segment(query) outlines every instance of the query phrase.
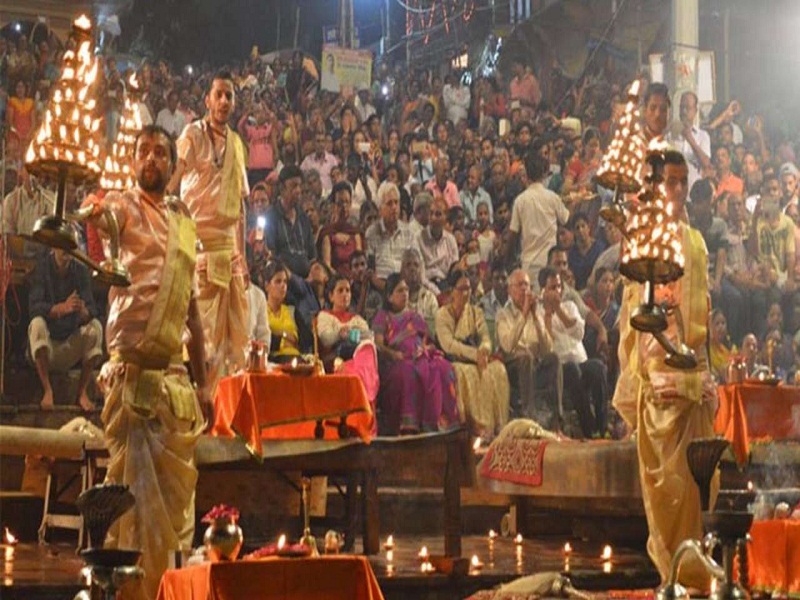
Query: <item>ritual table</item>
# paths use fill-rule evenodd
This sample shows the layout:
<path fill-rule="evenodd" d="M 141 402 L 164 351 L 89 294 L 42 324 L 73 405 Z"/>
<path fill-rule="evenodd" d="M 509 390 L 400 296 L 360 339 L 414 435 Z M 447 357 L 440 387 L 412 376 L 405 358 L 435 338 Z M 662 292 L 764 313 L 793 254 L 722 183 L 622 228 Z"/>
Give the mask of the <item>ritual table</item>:
<path fill-rule="evenodd" d="M 215 422 L 211 431 L 212 435 L 224 437 L 241 436 L 256 455 L 263 454 L 262 439 L 298 439 L 346 437 L 352 429 L 365 443 L 370 441 L 374 416 L 362 382 L 358 377 L 351 375 L 290 376 L 279 372 L 263 373 L 246 372 L 221 379 L 215 401 Z M 337 427 L 323 427 L 327 421 L 333 421 Z"/>
<path fill-rule="evenodd" d="M 747 460 L 750 442 L 762 440 L 791 439 L 800 439 L 800 387 L 779 385 L 779 386 L 746 383 L 740 384 L 718 386 L 719 405 L 714 426 L 716 433 L 721 434 L 732 443 L 738 464 L 742 464 Z"/>
<path fill-rule="evenodd" d="M 784 519 L 755 521 L 750 531 L 751 542 L 748 546 L 749 582 L 752 589 L 760 592 L 771 593 L 776 597 L 800 597 L 800 521 Z"/>
<path fill-rule="evenodd" d="M 383 596 L 368 560 L 364 557 L 339 555 L 305 559 L 275 558 L 199 565 L 165 572 L 160 585 L 157 600 L 298 600 L 323 598 L 327 600 L 382 600 Z"/>

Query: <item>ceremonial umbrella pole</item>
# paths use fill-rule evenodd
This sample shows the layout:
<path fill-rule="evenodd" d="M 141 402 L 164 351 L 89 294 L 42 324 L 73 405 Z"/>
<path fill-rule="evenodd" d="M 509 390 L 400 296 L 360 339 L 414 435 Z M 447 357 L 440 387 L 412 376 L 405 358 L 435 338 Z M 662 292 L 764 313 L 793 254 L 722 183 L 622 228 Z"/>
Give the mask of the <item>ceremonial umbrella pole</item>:
<path fill-rule="evenodd" d="M 48 246 L 64 250 L 95 272 L 97 278 L 112 285 L 129 285 L 128 281 L 106 271 L 78 248 L 77 240 L 66 215 L 66 190 L 68 182 L 78 185 L 95 183 L 102 172 L 102 137 L 97 99 L 97 87 L 99 68 L 98 59 L 93 55 L 92 22 L 84 15 L 75 20 L 70 37 L 74 46 L 65 52 L 60 76 L 54 87 L 44 118 L 26 153 L 25 162 L 29 172 L 40 177 L 55 179 L 57 183 L 56 205 L 54 214 L 43 216 L 35 223 L 32 236 L 33 240 Z"/>

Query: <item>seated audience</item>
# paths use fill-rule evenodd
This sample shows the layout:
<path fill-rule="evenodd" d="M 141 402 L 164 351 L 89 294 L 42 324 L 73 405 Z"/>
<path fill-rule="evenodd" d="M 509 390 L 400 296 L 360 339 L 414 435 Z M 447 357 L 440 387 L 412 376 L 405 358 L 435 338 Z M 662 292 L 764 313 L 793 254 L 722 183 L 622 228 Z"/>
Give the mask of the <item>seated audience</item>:
<path fill-rule="evenodd" d="M 604 249 L 604 245 L 599 239 L 595 239 L 592 233 L 588 216 L 583 213 L 576 213 L 571 223 L 575 238 L 575 242 L 568 252 L 568 264 L 575 277 L 575 290 L 583 290 L 586 286 L 595 263 Z"/>
<path fill-rule="evenodd" d="M 76 401 L 85 412 L 95 409 L 86 392 L 92 371 L 99 363 L 102 357 L 103 327 L 98 319 L 88 269 L 62 250 L 55 249 L 40 257 L 32 277 L 29 298 L 29 312 L 31 317 L 28 332 L 30 350 L 43 390 L 40 406 L 44 409 L 52 409 L 54 405 L 53 391 L 50 380 L 50 372 L 65 372 L 80 363 L 81 369 Z"/>
<path fill-rule="evenodd" d="M 546 327 L 553 338 L 554 349 L 562 364 L 565 394 L 571 401 L 578 413 L 584 437 L 604 437 L 606 433 L 609 395 L 606 366 L 598 359 L 589 359 L 582 342 L 584 336 L 585 322 L 573 301 L 563 299 L 563 289 L 560 273 L 549 267 L 545 267 L 539 273 L 539 283 L 542 290 L 542 303 L 538 310 L 542 317 Z"/>
<path fill-rule="evenodd" d="M 451 299 L 449 303 L 438 310 L 435 321 L 437 341 L 457 372 L 459 411 L 474 433 L 486 440 L 492 440 L 507 422 L 509 415 L 509 384 L 504 364 L 493 357 L 492 343 L 482 311 L 470 303 L 472 287 L 469 279 L 464 271 L 456 270 L 450 274 Z"/>
<path fill-rule="evenodd" d="M 307 277 L 310 267 L 310 262 L 316 258 L 316 245 L 311 223 L 299 205 L 302 193 L 303 174 L 299 167 L 289 165 L 282 169 L 279 176 L 280 186 L 280 195 L 278 201 L 272 204 L 266 214 L 265 241 L 274 258 L 281 260 L 291 272 L 301 277 Z"/>
<path fill-rule="evenodd" d="M 363 250 L 363 241 L 361 232 L 358 227 L 351 224 L 349 220 L 352 193 L 349 184 L 342 182 L 335 185 L 331 194 L 333 202 L 331 224 L 324 227 L 319 234 L 320 255 L 323 262 L 338 273 L 348 276 L 350 271 L 350 259 L 354 252 Z"/>
<path fill-rule="evenodd" d="M 711 312 L 709 336 L 709 366 L 712 374 L 717 382 L 722 383 L 726 383 L 727 369 L 731 359 L 736 352 L 736 347 L 731 345 L 730 339 L 727 328 L 727 321 L 724 313 L 719 309 L 715 309 Z"/>
<path fill-rule="evenodd" d="M 409 287 L 409 309 L 418 313 L 423 317 L 431 330 L 433 330 L 436 313 L 439 309 L 439 304 L 433 291 L 426 286 L 422 274 L 422 263 L 419 252 L 416 248 L 410 248 L 404 251 L 400 275 Z"/>
<path fill-rule="evenodd" d="M 379 350 L 381 361 L 380 365 L 382 433 L 386 435 L 408 434 L 429 431 L 445 430 L 457 426 L 460 422 L 456 393 L 456 377 L 452 366 L 432 344 L 428 328 L 424 320 L 418 313 L 408 310 L 408 286 L 399 274 L 391 274 L 386 280 L 384 291 L 384 307 L 376 316 L 373 323 L 376 344 Z"/>
<path fill-rule="evenodd" d="M 263 343 L 266 351 L 270 346 L 271 336 L 267 314 L 267 302 L 266 295 L 260 284 L 260 277 L 254 277 L 253 274 L 246 275 L 245 280 L 247 297 L 249 310 L 248 329 L 248 335 L 249 341 L 255 341 Z"/>
<path fill-rule="evenodd" d="M 538 299 L 532 290 L 528 273 L 521 269 L 517 269 L 508 276 L 507 294 L 510 300 L 497 313 L 496 335 L 499 348 L 504 354 L 506 367 L 513 392 L 511 403 L 512 416 L 532 419 L 547 429 L 561 431 L 562 403 L 562 370 L 558 357 L 553 351 L 553 339 L 537 310 Z"/>
<path fill-rule="evenodd" d="M 269 356 L 270 361 L 281 363 L 288 362 L 300 355 L 300 345 L 298 329 L 295 317 L 295 308 L 285 303 L 288 289 L 289 272 L 281 261 L 275 259 L 266 265 L 263 278 L 267 297 L 267 309 L 269 328 L 271 332 L 271 342 Z"/>
<path fill-rule="evenodd" d="M 383 303 L 383 295 L 372 285 L 373 270 L 368 268 L 368 259 L 365 253 L 361 251 L 356 251 L 351 255 L 350 264 L 351 302 L 350 311 L 362 315 L 370 323 Z"/>
<path fill-rule="evenodd" d="M 423 262 L 425 278 L 433 283 L 441 290 L 446 289 L 446 281 L 450 268 L 459 258 L 458 246 L 454 235 L 446 230 L 447 214 L 447 207 L 445 201 L 441 198 L 435 198 L 432 205 L 428 227 L 421 231 L 417 240 Z"/>
<path fill-rule="evenodd" d="M 415 239 L 405 222 L 400 221 L 399 191 L 396 185 L 384 181 L 377 192 L 377 196 L 380 216 L 366 231 L 367 253 L 375 258 L 375 264 L 372 283 L 379 289 L 383 288 L 383 281 L 389 274 L 399 272 L 401 265 L 403 252 L 407 249 L 416 245 Z"/>
<path fill-rule="evenodd" d="M 341 274 L 332 276 L 326 289 L 328 302 L 331 308 L 322 310 L 317 317 L 317 327 L 320 355 L 326 367 L 326 371 L 355 375 L 362 381 L 374 413 L 376 409 L 376 399 L 379 388 L 377 353 L 368 324 L 364 318 L 350 312 L 351 294 L 349 280 Z M 377 434 L 377 418 L 372 432 Z"/>

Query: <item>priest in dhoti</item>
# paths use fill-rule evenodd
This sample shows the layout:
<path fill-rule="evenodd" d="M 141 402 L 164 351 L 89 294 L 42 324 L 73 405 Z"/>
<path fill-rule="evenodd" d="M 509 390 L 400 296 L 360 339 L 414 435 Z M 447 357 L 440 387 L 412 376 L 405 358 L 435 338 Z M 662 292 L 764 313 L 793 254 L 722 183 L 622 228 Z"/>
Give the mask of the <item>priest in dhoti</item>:
<path fill-rule="evenodd" d="M 120 236 L 120 259 L 130 273 L 131 287 L 112 287 L 109 293 L 110 309 L 105 338 L 111 359 L 102 367 L 99 382 L 106 399 L 102 415 L 110 458 L 106 481 L 128 485 L 136 500 L 135 507 L 120 518 L 109 533 L 106 547 L 141 550 L 145 579 L 126 588 L 125 598 L 155 599 L 161 576 L 177 552 L 191 551 L 195 518 L 194 503 L 197 475 L 193 450 L 213 411 L 206 388 L 203 333 L 193 285 L 196 254 L 195 225 L 186 207 L 179 200 L 165 198 L 164 189 L 173 170 L 177 150 L 168 134 L 159 127 L 148 126 L 137 136 L 134 164 L 138 187 L 121 193 L 111 192 L 102 200 L 90 195 L 84 205 L 94 205 L 92 220 L 102 232 L 109 234 L 104 209 L 111 211 L 118 221 Z M 196 391 L 184 366 L 181 350 L 187 344 Z"/>
<path fill-rule="evenodd" d="M 700 233 L 689 226 L 685 210 L 688 174 L 687 163 L 680 153 L 669 150 L 666 154 L 665 181 L 668 201 L 672 202 L 678 219 L 685 258 L 684 275 L 677 282 L 656 288 L 656 303 L 665 302 L 680 308 L 686 344 L 697 354 L 698 367 L 688 370 L 673 369 L 665 364 L 665 352 L 652 335 L 634 330 L 630 324 L 631 313 L 644 299 L 643 285 L 628 281 L 625 287 L 620 317 L 621 337 L 619 351 L 621 373 L 612 403 L 630 427 L 636 430 L 641 486 L 649 531 L 648 552 L 663 580 L 668 577 L 671 558 L 681 542 L 689 538 L 700 539 L 703 534 L 699 493 L 688 466 L 686 450 L 691 440 L 714 437 L 713 422 L 716 405 L 716 390 L 709 370 L 706 344 L 709 313 L 709 299 L 707 271 L 707 249 Z M 687 559 L 680 573 L 681 583 L 706 590 L 710 580 L 698 562 Z M 665 333 L 676 347 L 679 343 L 676 318 L 670 315 Z M 713 489 L 712 504 L 716 494 Z"/>
<path fill-rule="evenodd" d="M 207 355 L 209 359 L 208 374 L 209 389 L 213 396 L 220 376 L 244 364 L 244 350 L 248 341 L 248 307 L 245 281 L 246 267 L 244 239 L 245 214 L 243 200 L 249 194 L 244 147 L 240 137 L 227 126 L 235 104 L 234 82 L 229 72 L 221 71 L 214 75 L 205 99 L 207 114 L 205 118 L 188 124 L 177 141 L 178 163 L 167 190 L 180 193 L 196 223 L 201 247 L 197 258 L 198 300 L 205 336 Z"/>

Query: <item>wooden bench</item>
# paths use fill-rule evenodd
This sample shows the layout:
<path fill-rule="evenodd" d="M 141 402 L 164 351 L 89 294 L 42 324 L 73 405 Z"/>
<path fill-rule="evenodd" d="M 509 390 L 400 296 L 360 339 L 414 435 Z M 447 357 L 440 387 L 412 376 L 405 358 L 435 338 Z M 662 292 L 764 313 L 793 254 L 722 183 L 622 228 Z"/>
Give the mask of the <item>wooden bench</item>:
<path fill-rule="evenodd" d="M 413 487 L 437 486 L 442 488 L 444 496 L 443 517 L 446 556 L 461 556 L 461 508 L 460 489 L 462 485 L 471 485 L 473 480 L 469 436 L 466 430 L 459 429 L 449 432 L 397 437 L 377 437 L 369 445 L 357 440 L 302 440 L 264 441 L 264 459 L 260 461 L 251 455 L 240 440 L 202 437 L 195 454 L 200 471 L 237 472 L 267 469 L 280 473 L 298 471 L 309 476 L 339 476 L 345 479 L 345 540 L 349 551 L 358 533 L 358 506 L 360 501 L 361 534 L 365 554 L 377 554 L 380 549 L 379 495 L 381 486 L 406 485 Z"/>

